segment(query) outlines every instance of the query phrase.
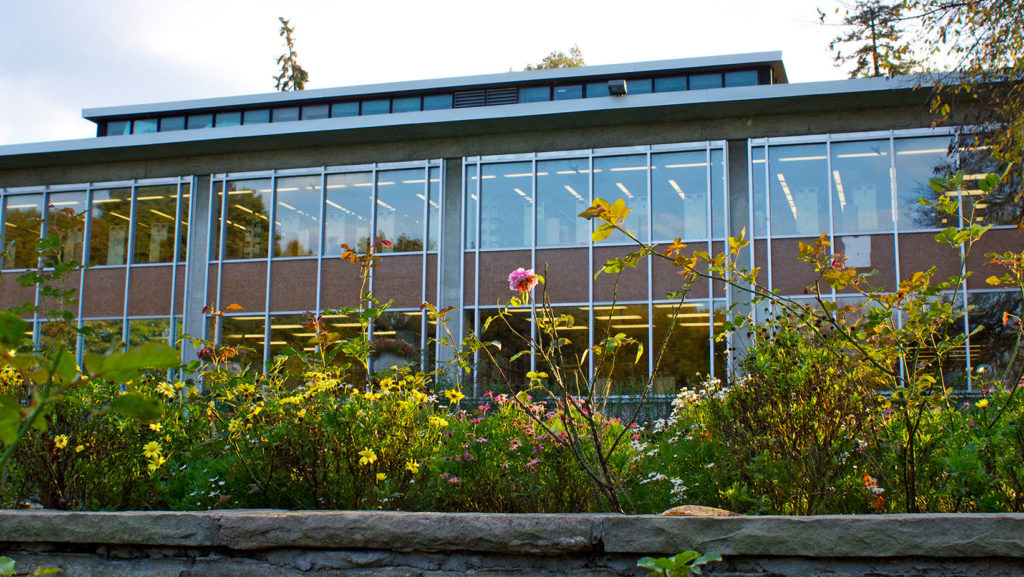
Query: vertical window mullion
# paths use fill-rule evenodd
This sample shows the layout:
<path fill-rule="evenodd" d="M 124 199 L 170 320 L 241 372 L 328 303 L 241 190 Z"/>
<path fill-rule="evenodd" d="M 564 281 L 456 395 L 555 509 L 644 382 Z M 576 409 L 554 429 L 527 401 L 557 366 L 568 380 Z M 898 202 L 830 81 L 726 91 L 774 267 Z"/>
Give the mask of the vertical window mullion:
<path fill-rule="evenodd" d="M 270 189 L 270 217 L 268 237 L 268 245 L 266 257 L 266 279 L 265 305 L 264 318 L 265 322 L 264 331 L 263 356 L 264 370 L 270 358 L 271 326 L 272 263 L 274 250 L 274 236 L 276 232 L 277 197 L 277 170 L 271 174 Z"/>

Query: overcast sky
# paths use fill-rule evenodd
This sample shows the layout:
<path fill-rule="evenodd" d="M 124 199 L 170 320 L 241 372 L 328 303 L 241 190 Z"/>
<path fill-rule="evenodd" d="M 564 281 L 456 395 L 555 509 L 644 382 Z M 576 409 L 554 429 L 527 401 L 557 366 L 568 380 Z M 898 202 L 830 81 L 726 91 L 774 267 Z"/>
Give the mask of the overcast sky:
<path fill-rule="evenodd" d="M 816 7 L 831 13 L 837 0 L 716 0 L 629 1 L 525 0 L 497 3 L 483 1 L 339 0 L 173 0 L 0 0 L 5 30 L 0 36 L 4 57 L 0 62 L 0 144 L 93 137 L 96 126 L 80 117 L 83 108 L 269 92 L 274 90 L 275 59 L 283 50 L 277 16 L 292 18 L 299 61 L 311 73 L 307 89 L 500 72 L 538 62 L 551 51 L 579 45 L 588 64 L 606 64 L 774 50 L 781 50 L 791 83 L 843 78 L 845 72 L 834 67 L 826 44 L 840 29 L 819 25 Z"/>

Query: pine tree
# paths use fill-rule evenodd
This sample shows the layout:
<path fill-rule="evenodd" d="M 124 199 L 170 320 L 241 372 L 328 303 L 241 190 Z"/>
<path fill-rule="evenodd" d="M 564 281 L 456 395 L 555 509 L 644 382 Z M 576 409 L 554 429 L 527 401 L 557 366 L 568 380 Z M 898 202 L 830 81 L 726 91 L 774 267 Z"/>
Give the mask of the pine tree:
<path fill-rule="evenodd" d="M 290 26 L 290 20 L 283 17 L 278 17 L 281 24 L 280 34 L 285 40 L 286 52 L 277 58 L 277 63 L 281 68 L 280 74 L 274 77 L 276 81 L 276 89 L 280 91 L 303 90 L 309 77 L 308 73 L 298 62 L 293 39 L 294 27 Z"/>
<path fill-rule="evenodd" d="M 846 10 L 842 25 L 852 27 L 848 32 L 834 38 L 828 48 L 835 53 L 834 59 L 838 67 L 853 61 L 855 68 L 849 72 L 851 78 L 863 77 L 894 76 L 909 74 L 920 68 L 919 63 L 913 59 L 910 44 L 903 40 L 903 2 L 891 0 L 857 0 L 854 5 Z M 841 47 L 851 44 L 855 46 L 854 52 L 844 53 Z M 824 24 L 826 15 L 819 10 L 820 18 Z"/>

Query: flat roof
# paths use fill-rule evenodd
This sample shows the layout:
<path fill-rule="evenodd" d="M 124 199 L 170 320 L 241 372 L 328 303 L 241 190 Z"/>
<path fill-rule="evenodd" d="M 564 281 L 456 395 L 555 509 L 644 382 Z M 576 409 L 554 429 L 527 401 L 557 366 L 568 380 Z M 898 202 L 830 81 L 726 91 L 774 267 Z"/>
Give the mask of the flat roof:
<path fill-rule="evenodd" d="M 584 79 L 591 77 L 661 73 L 677 71 L 725 70 L 758 66 L 770 66 L 777 83 L 787 83 L 787 78 L 780 51 L 763 52 L 593 66 L 511 72 L 481 75 L 331 88 L 314 89 L 156 103 L 137 104 L 83 109 L 83 117 L 96 123 L 119 117 L 265 105 L 299 104 L 332 99 L 433 91 L 463 89 L 549 81 Z"/>

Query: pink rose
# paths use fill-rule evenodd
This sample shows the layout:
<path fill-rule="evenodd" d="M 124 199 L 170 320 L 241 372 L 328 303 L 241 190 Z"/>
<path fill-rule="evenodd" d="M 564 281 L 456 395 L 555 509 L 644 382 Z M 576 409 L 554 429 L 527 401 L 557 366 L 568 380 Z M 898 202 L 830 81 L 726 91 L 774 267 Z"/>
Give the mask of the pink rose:
<path fill-rule="evenodd" d="M 510 290 L 525 293 L 534 289 L 540 281 L 532 269 L 518 268 L 508 276 Z"/>

